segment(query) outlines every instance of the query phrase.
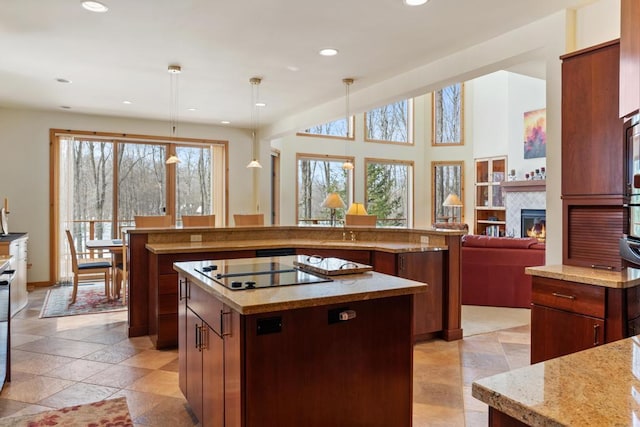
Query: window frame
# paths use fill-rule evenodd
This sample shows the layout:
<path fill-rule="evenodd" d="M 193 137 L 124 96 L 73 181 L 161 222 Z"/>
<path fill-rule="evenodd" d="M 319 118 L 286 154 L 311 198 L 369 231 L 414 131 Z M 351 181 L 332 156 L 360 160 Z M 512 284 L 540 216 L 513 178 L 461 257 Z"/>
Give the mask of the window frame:
<path fill-rule="evenodd" d="M 449 146 L 459 146 L 464 145 L 464 100 L 465 84 L 462 82 L 447 86 L 433 92 L 431 97 L 432 101 L 432 119 L 431 124 L 432 132 L 432 136 L 431 140 L 432 146 L 442 147 Z M 460 121 L 458 125 L 460 129 L 460 141 L 437 141 L 438 134 L 436 125 L 437 119 L 436 99 L 438 98 L 438 94 L 441 94 L 444 89 L 458 85 L 460 86 L 460 103 L 459 107 L 460 111 Z"/>
<path fill-rule="evenodd" d="M 431 213 L 432 223 L 440 222 L 438 219 L 436 210 L 437 206 L 441 206 L 448 194 L 443 196 L 442 200 L 436 200 L 436 190 L 437 184 L 436 180 L 438 175 L 436 172 L 436 168 L 444 166 L 460 166 L 460 175 L 459 179 L 460 185 L 459 193 L 456 194 L 464 204 L 464 160 L 459 161 L 431 161 L 431 198 L 432 206 Z M 460 222 L 464 223 L 464 205 L 460 209 Z M 454 210 L 454 221 L 456 218 Z"/>
<path fill-rule="evenodd" d="M 363 130 L 364 136 L 364 141 L 369 143 L 389 144 L 407 146 L 415 146 L 415 117 L 414 98 L 410 98 L 402 100 L 396 102 L 387 104 L 376 108 L 382 108 L 388 105 L 404 101 L 407 101 L 407 137 L 408 141 L 398 141 L 382 140 L 370 138 L 367 131 L 368 117 L 369 111 L 377 109 L 374 108 L 363 113 L 363 122 L 364 126 Z"/>
<path fill-rule="evenodd" d="M 346 136 L 333 135 L 317 134 L 300 131 L 296 132 L 296 136 L 309 137 L 315 137 L 329 139 L 338 140 L 355 141 L 355 115 L 350 115 L 348 122 L 348 135 Z M 344 120 L 342 119 L 337 119 L 323 124 L 332 123 L 339 120 Z"/>
<path fill-rule="evenodd" d="M 367 184 L 368 172 L 368 167 L 370 163 L 397 165 L 398 164 L 404 165 L 410 167 L 410 173 L 408 174 L 409 186 L 410 187 L 407 191 L 407 212 L 406 225 L 403 227 L 395 227 L 396 228 L 413 228 L 415 217 L 415 162 L 411 160 L 404 160 L 384 158 L 365 157 L 364 162 L 364 183 L 365 209 L 371 214 L 369 211 L 369 189 Z M 395 228 L 391 226 L 382 225 L 382 227 Z M 382 219 L 378 218 L 378 221 L 385 221 L 386 219 Z"/>
<path fill-rule="evenodd" d="M 355 164 L 355 158 L 350 156 L 338 155 L 303 153 L 296 153 L 296 159 L 295 163 L 296 173 L 295 183 L 296 181 L 295 204 L 295 223 L 299 226 L 300 218 L 299 214 L 300 192 L 299 184 L 300 180 L 300 169 L 299 164 L 300 160 L 332 161 L 343 163 L 348 160 Z M 346 190 L 347 194 L 347 200 L 343 200 L 348 208 L 353 199 L 354 189 L 354 179 L 353 179 L 355 168 L 349 171 L 347 179 L 347 186 Z"/>

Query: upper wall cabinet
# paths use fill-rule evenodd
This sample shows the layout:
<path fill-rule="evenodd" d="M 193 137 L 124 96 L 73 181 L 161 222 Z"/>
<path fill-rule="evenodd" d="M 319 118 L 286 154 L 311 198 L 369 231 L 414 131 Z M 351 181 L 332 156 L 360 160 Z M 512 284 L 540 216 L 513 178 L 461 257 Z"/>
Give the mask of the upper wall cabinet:
<path fill-rule="evenodd" d="M 620 50 L 620 84 L 619 117 L 627 117 L 637 113 L 640 109 L 640 0 L 621 0 L 621 27 Z"/>
<path fill-rule="evenodd" d="M 617 109 L 619 94 L 619 42 L 615 40 L 562 56 L 562 196 L 587 196 L 620 195 L 624 194 L 624 177 L 623 172 L 624 156 L 623 123 L 619 117 Z"/>

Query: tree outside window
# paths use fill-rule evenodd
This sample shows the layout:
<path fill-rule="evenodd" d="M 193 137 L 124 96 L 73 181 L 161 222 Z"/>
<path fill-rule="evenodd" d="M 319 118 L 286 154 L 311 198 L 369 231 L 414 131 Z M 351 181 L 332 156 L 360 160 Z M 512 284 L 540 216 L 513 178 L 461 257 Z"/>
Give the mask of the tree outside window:
<path fill-rule="evenodd" d="M 328 193 L 338 193 L 348 207 L 350 203 L 351 181 L 348 172 L 341 167 L 346 158 L 315 157 L 311 155 L 298 155 L 298 165 L 297 194 L 298 198 L 297 209 L 297 221 L 299 225 L 320 224 L 330 224 L 330 210 L 321 206 Z M 344 210 L 336 210 L 336 219 L 340 222 L 344 217 Z"/>
<path fill-rule="evenodd" d="M 432 218 L 433 222 L 463 222 L 463 212 L 461 207 L 456 207 L 442 206 L 445 200 L 449 194 L 455 194 L 460 200 L 464 200 L 463 178 L 464 161 L 453 161 L 451 162 L 431 162 L 432 178 Z"/>
<path fill-rule="evenodd" d="M 365 129 L 366 133 L 365 138 L 367 141 L 378 142 L 386 142 L 408 144 L 413 144 L 413 138 L 412 120 L 413 114 L 413 104 L 412 100 L 403 100 L 398 102 L 389 104 L 369 111 L 365 113 Z"/>
<path fill-rule="evenodd" d="M 394 227 L 409 227 L 412 223 L 413 166 L 413 162 L 403 162 L 366 159 L 366 209 L 368 213 L 378 216 L 378 225 Z"/>
<path fill-rule="evenodd" d="M 463 145 L 463 95 L 464 87 L 462 83 L 458 83 L 444 88 L 433 93 L 433 106 L 432 104 L 433 118 L 432 128 L 433 130 L 432 145 Z"/>
<path fill-rule="evenodd" d="M 305 136 L 318 136 L 341 139 L 354 139 L 353 122 L 353 117 L 350 117 L 348 123 L 346 118 L 340 119 L 330 122 L 310 127 L 298 133 L 298 135 Z"/>

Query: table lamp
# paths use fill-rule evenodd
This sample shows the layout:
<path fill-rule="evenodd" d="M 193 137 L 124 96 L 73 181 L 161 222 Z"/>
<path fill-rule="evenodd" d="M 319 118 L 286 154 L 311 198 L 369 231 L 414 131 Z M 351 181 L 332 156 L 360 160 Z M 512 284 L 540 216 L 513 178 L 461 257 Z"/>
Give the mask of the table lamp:
<path fill-rule="evenodd" d="M 361 203 L 352 203 L 349 208 L 347 212 L 347 214 L 352 215 L 366 215 L 368 214 L 363 204 Z"/>
<path fill-rule="evenodd" d="M 462 208 L 463 204 L 462 202 L 456 194 L 452 193 L 450 193 L 446 198 L 442 205 L 446 207 L 451 207 L 453 212 L 455 212 L 452 208 L 458 207 Z M 454 213 L 454 215 L 450 218 L 457 219 L 457 218 Z M 456 222 L 458 221 L 454 221 L 452 222 Z"/>
<path fill-rule="evenodd" d="M 326 197 L 322 204 L 322 207 L 329 208 L 331 211 L 330 216 L 331 222 L 331 226 L 335 226 L 335 209 L 341 208 L 345 208 L 346 206 L 344 202 L 338 193 L 329 193 Z"/>

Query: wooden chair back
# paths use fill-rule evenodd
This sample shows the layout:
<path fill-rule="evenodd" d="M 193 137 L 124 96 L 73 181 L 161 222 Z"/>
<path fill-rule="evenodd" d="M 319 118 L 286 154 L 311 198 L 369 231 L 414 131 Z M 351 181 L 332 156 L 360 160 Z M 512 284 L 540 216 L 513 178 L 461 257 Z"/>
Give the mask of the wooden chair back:
<path fill-rule="evenodd" d="M 183 215 L 181 216 L 183 227 L 215 227 L 215 215 Z"/>
<path fill-rule="evenodd" d="M 169 227 L 172 225 L 171 220 L 171 216 L 169 215 L 143 216 L 139 216 L 137 214 L 134 218 L 136 228 L 161 227 Z"/>
<path fill-rule="evenodd" d="M 70 231 L 69 230 L 65 230 L 70 250 L 72 266 L 72 270 L 74 274 L 78 274 L 78 263 L 77 254 L 73 238 Z"/>
<path fill-rule="evenodd" d="M 264 214 L 234 214 L 234 221 L 236 226 L 259 226 L 264 225 Z"/>
<path fill-rule="evenodd" d="M 377 219 L 377 215 L 357 215 L 347 214 L 345 218 L 345 222 L 346 226 L 376 227 Z"/>
<path fill-rule="evenodd" d="M 100 274 L 104 275 L 105 291 L 105 295 L 110 298 L 111 294 L 110 290 L 111 282 L 111 275 L 112 265 L 110 262 L 103 260 L 89 259 L 84 262 L 80 262 L 75 247 L 73 238 L 71 232 L 68 230 L 65 231 L 69 245 L 72 262 L 73 278 L 73 289 L 70 304 L 76 303 L 77 292 L 80 275 L 93 275 Z"/>

